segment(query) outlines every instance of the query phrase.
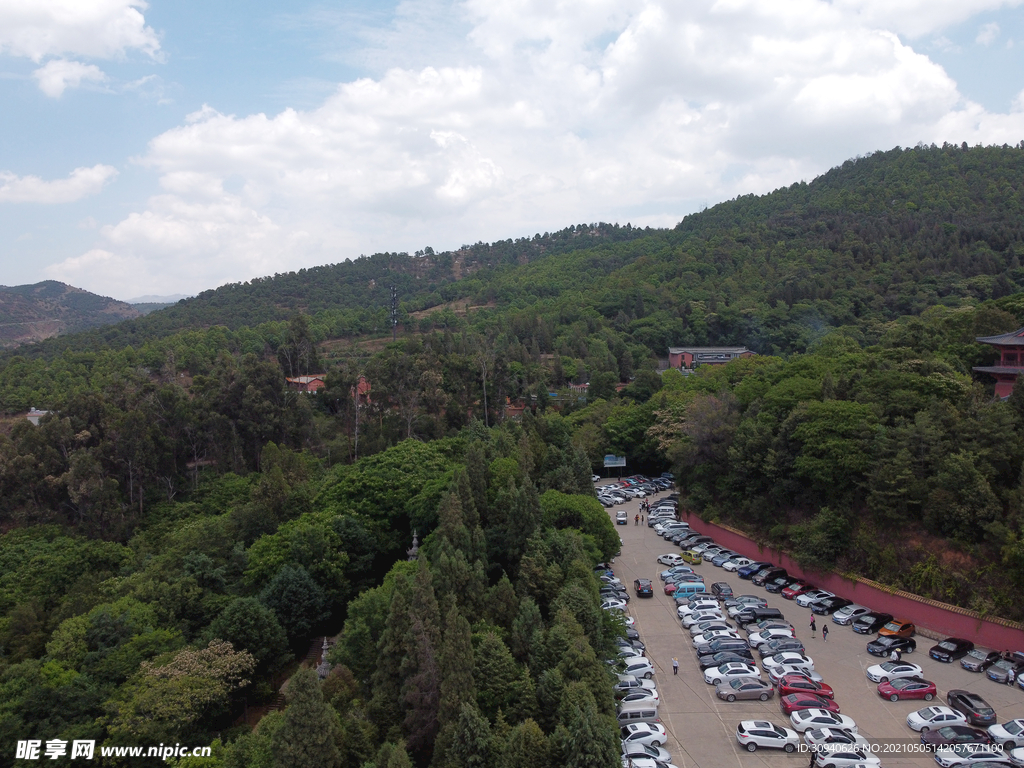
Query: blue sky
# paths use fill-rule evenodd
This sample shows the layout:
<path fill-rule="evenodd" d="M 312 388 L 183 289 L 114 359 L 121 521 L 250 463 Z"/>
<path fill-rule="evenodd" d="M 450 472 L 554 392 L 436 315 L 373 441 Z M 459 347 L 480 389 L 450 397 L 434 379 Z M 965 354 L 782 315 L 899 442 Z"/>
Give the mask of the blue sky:
<path fill-rule="evenodd" d="M 599 220 L 668 226 L 702 205 L 810 178 L 853 155 L 921 142 L 1015 143 L 1024 139 L 1024 20 L 1020 2 L 926 0 L 565 0 L 555 5 L 537 0 L 407 0 L 399 4 L 352 2 L 312 4 L 181 0 L 8 0 L 0 10 L 0 285 L 57 279 L 117 298 L 194 292 L 220 284 L 379 251 L 449 248 Z"/>

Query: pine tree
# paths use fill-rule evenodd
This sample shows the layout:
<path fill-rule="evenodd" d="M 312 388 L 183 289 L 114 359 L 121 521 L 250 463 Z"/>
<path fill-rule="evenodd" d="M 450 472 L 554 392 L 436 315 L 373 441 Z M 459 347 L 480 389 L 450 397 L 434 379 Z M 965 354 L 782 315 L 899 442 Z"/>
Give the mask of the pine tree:
<path fill-rule="evenodd" d="M 490 746 L 491 736 L 489 723 L 473 703 L 465 703 L 461 709 L 446 763 L 446 768 L 491 768 L 490 757 Z"/>
<path fill-rule="evenodd" d="M 504 756 L 500 764 L 500 768 L 550 768 L 551 752 L 549 741 L 540 727 L 534 719 L 527 719 L 513 728 L 509 736 Z"/>
<path fill-rule="evenodd" d="M 380 725 L 384 733 L 401 722 L 403 715 L 401 703 L 402 685 L 402 664 L 408 652 L 406 643 L 410 622 L 409 578 L 400 573 L 396 578 L 388 616 L 384 630 L 377 645 L 376 665 L 372 677 L 373 692 L 370 707 L 372 719 Z"/>
<path fill-rule="evenodd" d="M 435 647 L 421 619 L 415 618 L 410 628 L 408 644 L 411 651 L 407 660 L 415 670 L 405 678 L 402 689 L 405 712 L 403 727 L 409 751 L 416 755 L 428 756 L 438 729 L 438 709 L 441 679 Z"/>
<path fill-rule="evenodd" d="M 337 714 L 324 700 L 316 674 L 312 669 L 301 668 L 289 679 L 287 696 L 288 705 L 284 712 L 284 722 L 274 735 L 271 744 L 275 768 L 306 768 L 310 766 L 319 766 L 323 768 L 341 768 L 341 758 L 338 743 L 341 739 L 341 729 Z"/>
<path fill-rule="evenodd" d="M 474 676 L 478 693 L 477 700 L 481 710 L 487 717 L 493 718 L 499 708 L 508 709 L 514 702 L 514 685 L 519 678 L 519 671 L 508 648 L 498 635 L 489 631 L 482 637 L 474 653 L 475 659 Z"/>
<path fill-rule="evenodd" d="M 440 665 L 441 679 L 438 719 L 442 726 L 455 721 L 464 703 L 476 700 L 476 689 L 473 672 L 474 658 L 471 637 L 471 629 L 468 622 L 453 604 L 446 617 L 444 638 L 440 655 Z"/>
<path fill-rule="evenodd" d="M 488 592 L 486 603 L 488 616 L 494 624 L 510 631 L 519 610 L 519 601 L 514 588 L 505 573 L 501 578 Z"/>
<path fill-rule="evenodd" d="M 520 603 L 518 614 L 513 622 L 510 638 L 513 655 L 518 661 L 523 662 L 527 661 L 538 634 L 543 632 L 543 621 L 537 604 L 532 597 L 525 597 Z"/>

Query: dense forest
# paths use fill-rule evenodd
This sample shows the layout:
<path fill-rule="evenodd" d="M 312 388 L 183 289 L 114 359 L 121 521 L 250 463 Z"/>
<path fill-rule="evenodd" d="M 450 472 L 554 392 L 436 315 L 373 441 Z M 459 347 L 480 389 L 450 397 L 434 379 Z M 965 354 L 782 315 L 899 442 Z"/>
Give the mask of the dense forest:
<path fill-rule="evenodd" d="M 323 766 L 616 765 L 605 651 L 613 632 L 598 605 L 592 565 L 616 552 L 618 541 L 588 479 L 606 453 L 623 455 L 634 470 L 674 470 L 687 507 L 789 550 L 804 564 L 863 575 L 937 599 L 1020 620 L 1024 576 L 1024 388 L 1004 403 L 971 367 L 991 363 L 994 352 L 974 339 L 1024 326 L 1024 148 L 947 146 L 879 152 L 769 195 L 742 197 L 686 218 L 672 231 L 595 224 L 447 253 L 388 254 L 220 288 L 141 318 L 8 351 L 0 359 L 0 687 L 0 725 L 10 738 L 95 738 L 107 744 L 218 741 L 217 761 L 226 766 L 292 765 L 313 729 Z M 663 368 L 668 345 L 740 343 L 758 356 L 685 374 Z M 294 666 L 323 635 L 336 636 L 324 685 Z M 325 374 L 326 386 L 314 395 L 288 389 L 285 376 Z M 288 678 L 289 707 L 250 723 Z M 399 289 L 399 322 L 392 342 L 390 285 Z M 417 560 L 405 560 L 414 530 L 424 542 Z M 24 418 L 29 406 L 51 411 L 36 426 Z M 586 763 L 565 748 L 569 741 L 587 744 Z"/>

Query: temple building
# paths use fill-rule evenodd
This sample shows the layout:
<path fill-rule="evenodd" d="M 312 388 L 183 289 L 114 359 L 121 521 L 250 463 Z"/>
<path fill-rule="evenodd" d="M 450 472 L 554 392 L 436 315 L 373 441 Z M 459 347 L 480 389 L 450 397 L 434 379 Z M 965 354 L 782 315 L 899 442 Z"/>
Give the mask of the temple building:
<path fill-rule="evenodd" d="M 669 367 L 684 370 L 694 369 L 702 365 L 721 365 L 737 359 L 753 356 L 755 353 L 745 347 L 669 347 Z"/>
<path fill-rule="evenodd" d="M 996 379 L 995 390 L 995 396 L 1005 399 L 1010 396 L 1018 376 L 1024 372 L 1024 327 L 1015 331 L 997 336 L 975 338 L 977 342 L 994 346 L 1000 353 L 1000 359 L 996 365 L 973 367 L 974 371 L 991 375 Z"/>

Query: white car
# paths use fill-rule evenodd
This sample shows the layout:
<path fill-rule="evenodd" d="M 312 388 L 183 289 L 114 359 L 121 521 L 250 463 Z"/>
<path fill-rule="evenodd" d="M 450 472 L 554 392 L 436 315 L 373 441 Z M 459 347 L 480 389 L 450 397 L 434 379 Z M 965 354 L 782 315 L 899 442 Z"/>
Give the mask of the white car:
<path fill-rule="evenodd" d="M 695 637 L 709 631 L 724 629 L 732 630 L 734 626 L 723 619 L 713 619 L 702 621 L 691 626 L 689 630 L 691 637 Z"/>
<path fill-rule="evenodd" d="M 792 753 L 799 747 L 799 735 L 794 731 L 788 728 L 784 728 L 768 721 L 744 720 L 737 726 L 736 737 L 739 744 L 749 752 L 754 752 L 759 748 L 771 748 L 782 749 L 788 753 Z"/>
<path fill-rule="evenodd" d="M 815 682 L 823 682 L 822 676 L 814 670 L 813 666 L 797 665 L 782 665 L 770 667 L 765 670 L 769 673 L 769 678 L 773 685 L 778 685 L 783 677 L 790 674 L 798 674 L 806 677 Z"/>
<path fill-rule="evenodd" d="M 1013 749 L 1024 744 L 1024 719 L 1015 719 L 1006 723 L 993 725 L 987 728 L 987 732 L 995 742 L 1003 745 L 1008 749 Z"/>
<path fill-rule="evenodd" d="M 627 606 L 627 601 L 616 598 L 609 598 L 602 601 L 601 608 L 605 610 L 610 610 L 625 611 Z"/>
<path fill-rule="evenodd" d="M 890 661 L 880 664 L 871 666 L 866 669 L 866 675 L 868 679 L 875 683 L 880 683 L 905 677 L 919 677 L 923 675 L 923 669 L 919 666 L 915 664 L 904 662 L 894 662 Z"/>
<path fill-rule="evenodd" d="M 699 648 L 708 645 L 715 640 L 721 638 L 726 637 L 740 639 L 739 635 L 733 630 L 712 630 L 699 635 L 693 639 L 693 648 Z"/>
<path fill-rule="evenodd" d="M 714 667 L 705 670 L 704 677 L 707 684 L 716 685 L 740 677 L 748 678 L 753 677 L 760 678 L 761 674 L 757 668 L 749 664 L 737 662 L 731 662 Z"/>
<path fill-rule="evenodd" d="M 723 570 L 730 572 L 736 572 L 740 568 L 753 562 L 755 562 L 745 557 L 734 557 L 727 561 L 723 565 Z"/>
<path fill-rule="evenodd" d="M 986 763 L 1005 760 L 1006 756 L 1002 749 L 988 745 L 965 743 L 966 744 L 948 745 L 935 749 L 934 758 L 937 763 L 944 768 L 950 768 L 954 766 L 968 766 L 980 763 Z"/>
<path fill-rule="evenodd" d="M 661 724 L 653 723 L 631 723 L 621 728 L 620 733 L 623 746 L 639 743 L 655 747 L 659 747 L 667 741 L 667 731 Z"/>
<path fill-rule="evenodd" d="M 632 616 L 626 615 L 622 615 L 622 619 L 626 627 L 633 627 L 635 624 L 635 620 Z"/>
<path fill-rule="evenodd" d="M 676 566 L 684 563 L 683 559 L 679 554 L 670 553 L 661 555 L 657 558 L 657 562 L 669 566 Z"/>
<path fill-rule="evenodd" d="M 814 668 L 813 659 L 797 652 L 787 651 L 763 659 L 761 665 L 766 671 L 778 666 L 805 666 L 809 668 Z"/>
<path fill-rule="evenodd" d="M 710 610 L 708 611 L 696 611 L 687 615 L 682 621 L 683 627 L 688 629 L 698 624 L 708 621 L 726 621 L 725 617 L 718 610 Z"/>
<path fill-rule="evenodd" d="M 776 639 L 791 638 L 795 636 L 792 629 L 785 629 L 778 628 L 774 629 L 769 629 L 755 632 L 749 635 L 748 640 L 748 644 L 752 649 Z"/>
<path fill-rule="evenodd" d="M 624 696 L 618 701 L 622 704 L 626 704 L 632 702 L 660 702 L 660 696 L 655 687 L 650 689 L 639 689 Z"/>
<path fill-rule="evenodd" d="M 906 719 L 907 725 L 913 730 L 922 733 L 939 728 L 951 725 L 967 725 L 967 719 L 963 714 L 946 706 L 931 706 L 909 713 Z"/>
<path fill-rule="evenodd" d="M 872 610 L 859 604 L 852 604 L 838 610 L 833 615 L 832 622 L 842 625 L 848 625 L 864 614 L 868 613 Z"/>
<path fill-rule="evenodd" d="M 641 650 L 634 647 L 624 647 L 619 650 L 618 655 L 619 659 L 624 659 L 639 658 L 644 656 L 644 654 Z"/>
<path fill-rule="evenodd" d="M 694 613 L 710 610 L 720 610 L 719 604 L 714 598 L 708 597 L 703 597 L 677 608 L 677 614 L 681 619 Z"/>
<path fill-rule="evenodd" d="M 826 744 L 846 743 L 861 748 L 869 748 L 869 741 L 861 735 L 838 728 L 822 728 L 805 731 L 803 741 L 810 747 Z"/>
<path fill-rule="evenodd" d="M 1024 747 L 1018 747 L 1009 751 L 1009 759 L 1012 764 L 1018 766 L 1024 766 Z"/>
<path fill-rule="evenodd" d="M 622 768 L 678 768 L 674 764 L 663 761 L 656 760 L 649 757 L 624 756 L 621 757 L 621 764 Z"/>
<path fill-rule="evenodd" d="M 822 709 L 804 709 L 793 712 L 789 719 L 794 729 L 801 733 L 811 729 L 836 727 L 856 733 L 858 729 L 852 718 Z"/>
<path fill-rule="evenodd" d="M 635 677 L 649 679 L 653 676 L 655 671 L 653 666 L 649 659 L 642 657 L 625 661 L 624 673 L 634 675 Z"/>
<path fill-rule="evenodd" d="M 829 744 L 818 748 L 813 765 L 818 766 L 831 766 L 835 768 L 869 768 L 882 765 L 880 759 L 870 751 L 855 746 L 842 744 Z"/>
<path fill-rule="evenodd" d="M 623 587 L 623 582 L 616 576 L 605 573 L 599 577 L 599 580 L 605 583 L 605 584 L 619 587 Z"/>
<path fill-rule="evenodd" d="M 671 754 L 661 746 L 655 747 L 637 743 L 629 744 L 623 743 L 622 748 L 624 757 L 653 759 L 665 763 L 671 761 Z"/>
<path fill-rule="evenodd" d="M 807 607 L 814 602 L 829 597 L 835 597 L 834 593 L 825 590 L 815 589 L 804 593 L 796 597 L 795 601 L 798 606 Z"/>

